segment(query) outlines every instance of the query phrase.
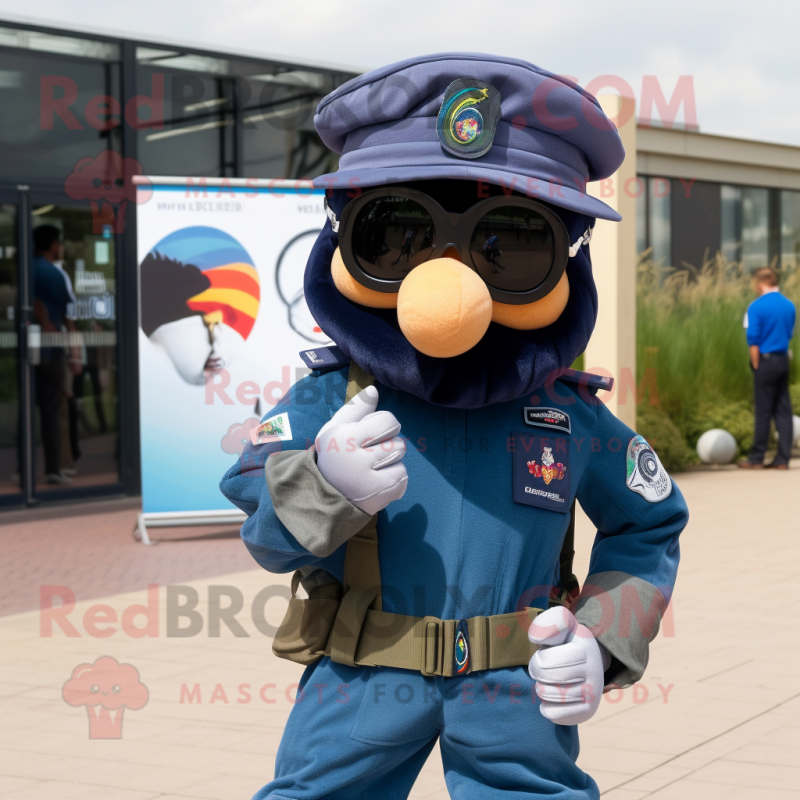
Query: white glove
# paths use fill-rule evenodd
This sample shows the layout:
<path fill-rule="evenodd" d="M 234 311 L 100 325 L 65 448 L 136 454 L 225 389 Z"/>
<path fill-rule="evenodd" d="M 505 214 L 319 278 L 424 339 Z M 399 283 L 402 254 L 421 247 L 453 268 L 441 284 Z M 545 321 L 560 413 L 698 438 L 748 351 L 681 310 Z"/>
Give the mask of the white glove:
<path fill-rule="evenodd" d="M 538 615 L 529 627 L 528 638 L 539 647 L 529 662 L 529 674 L 536 682 L 536 692 L 541 701 L 541 714 L 556 724 L 573 725 L 585 722 L 595 714 L 599 706 L 604 686 L 604 673 L 611 661 L 611 655 L 593 636 L 589 629 L 578 622 L 570 611 L 563 607 L 554 607 Z"/>
<path fill-rule="evenodd" d="M 364 389 L 340 409 L 320 431 L 315 442 L 318 469 L 325 479 L 350 502 L 371 516 L 384 508 L 392 501 L 401 498 L 405 492 L 408 478 L 406 468 L 402 461 L 406 448 L 404 440 L 398 435 L 402 426 L 390 411 L 375 411 L 378 401 L 378 391 L 373 385 Z"/>

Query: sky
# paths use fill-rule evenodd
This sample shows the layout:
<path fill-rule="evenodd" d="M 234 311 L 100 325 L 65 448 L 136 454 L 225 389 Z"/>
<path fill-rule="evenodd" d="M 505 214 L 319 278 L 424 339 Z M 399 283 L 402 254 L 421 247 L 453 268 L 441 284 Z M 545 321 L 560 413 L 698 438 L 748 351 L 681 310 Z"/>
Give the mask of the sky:
<path fill-rule="evenodd" d="M 800 26 L 800 3 L 732 0 L 724 3 L 680 0 L 654 3 L 617 0 L 543 3 L 538 0 L 463 0 L 458 4 L 423 0 L 403 0 L 397 3 L 368 0 L 201 0 L 178 2 L 171 0 L 42 0 L 25 7 L 16 0 L 0 0 L 0 17 L 35 19 L 46 25 L 114 31 L 127 36 L 181 41 L 227 52 L 239 51 L 336 64 L 367 70 L 415 55 L 449 50 L 486 52 L 525 59 L 556 73 L 577 78 L 582 85 L 607 74 L 628 83 L 639 100 L 644 76 L 655 76 L 667 100 L 671 97 L 680 76 L 691 76 L 700 131 L 800 146 L 800 62 L 796 32 Z"/>

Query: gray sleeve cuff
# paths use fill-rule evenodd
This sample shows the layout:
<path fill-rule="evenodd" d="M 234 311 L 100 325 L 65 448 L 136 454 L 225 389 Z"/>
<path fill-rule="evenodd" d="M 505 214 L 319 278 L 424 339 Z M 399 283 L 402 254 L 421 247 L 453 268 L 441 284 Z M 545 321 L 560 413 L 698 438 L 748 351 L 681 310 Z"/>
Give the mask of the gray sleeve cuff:
<path fill-rule="evenodd" d="M 603 644 L 613 657 L 611 665 L 605 675 L 605 684 L 624 688 L 637 682 L 642 676 L 649 660 L 649 644 L 657 635 L 661 619 L 666 608 L 666 600 L 658 588 L 646 581 L 623 572 L 610 571 L 589 575 L 576 605 L 575 617 L 582 624 L 588 627 L 599 642 Z"/>
<path fill-rule="evenodd" d="M 313 449 L 284 451 L 271 454 L 265 464 L 265 476 L 275 512 L 278 518 L 300 544 L 316 557 L 327 557 L 364 527 L 370 521 L 370 516 L 352 504 L 324 479 L 318 469 Z"/>

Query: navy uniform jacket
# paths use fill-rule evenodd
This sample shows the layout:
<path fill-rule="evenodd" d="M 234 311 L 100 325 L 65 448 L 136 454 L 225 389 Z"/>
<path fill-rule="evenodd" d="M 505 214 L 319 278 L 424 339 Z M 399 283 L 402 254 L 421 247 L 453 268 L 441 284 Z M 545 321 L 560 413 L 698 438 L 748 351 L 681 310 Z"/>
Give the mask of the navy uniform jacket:
<path fill-rule="evenodd" d="M 648 648 L 672 592 L 679 559 L 678 538 L 689 516 L 681 493 L 663 472 L 644 492 L 635 460 L 661 468 L 648 446 L 582 386 L 560 380 L 530 397 L 472 410 L 439 407 L 379 384 L 379 408 L 395 413 L 407 442 L 408 488 L 403 498 L 390 504 L 378 517 L 379 554 L 384 611 L 449 619 L 506 613 L 525 606 L 546 607 L 550 587 L 558 584 L 559 555 L 574 497 L 597 527 L 589 571 L 575 614 L 616 657 L 605 681 L 625 687 L 639 679 L 646 665 Z M 347 380 L 347 368 L 303 378 L 267 417 L 288 420 L 292 439 L 248 447 L 220 483 L 223 494 L 249 515 L 241 535 L 258 564 L 273 573 L 317 566 L 342 580 L 346 539 L 365 525 L 369 517 L 346 501 L 319 475 L 312 446 L 319 430 L 343 404 Z M 635 437 L 632 459 L 628 457 L 629 446 Z"/>

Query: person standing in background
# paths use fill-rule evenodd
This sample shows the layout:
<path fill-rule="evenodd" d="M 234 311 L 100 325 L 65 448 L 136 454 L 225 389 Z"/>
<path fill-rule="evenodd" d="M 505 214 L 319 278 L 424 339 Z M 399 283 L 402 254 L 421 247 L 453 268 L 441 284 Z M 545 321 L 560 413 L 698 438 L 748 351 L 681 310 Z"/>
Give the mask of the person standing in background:
<path fill-rule="evenodd" d="M 63 433 L 63 427 L 67 420 L 65 384 L 66 380 L 64 347 L 54 345 L 43 346 L 41 353 L 41 363 L 36 366 L 36 397 L 40 410 L 42 443 L 45 457 L 45 481 L 50 484 L 68 485 L 73 478 L 62 471 L 62 450 L 69 440 Z M 55 340 L 66 339 L 64 328 L 75 330 L 74 322 L 67 319 L 67 309 L 71 299 L 64 276 L 54 264 L 63 260 L 63 248 L 60 231 L 53 225 L 41 225 L 33 230 L 34 256 L 31 261 L 34 300 L 33 309 L 34 321 L 41 326 L 43 334 L 61 334 Z M 80 357 L 79 350 L 71 347 L 70 369 L 75 370 L 74 359 Z"/>
<path fill-rule="evenodd" d="M 66 404 L 62 403 L 61 412 L 62 441 L 61 446 L 61 472 L 69 477 L 76 476 L 75 462 L 81 457 L 78 430 L 78 403 L 76 398 L 83 395 L 78 386 L 83 380 L 85 356 L 77 340 L 79 336 L 75 323 L 77 316 L 77 301 L 70 276 L 64 268 L 63 261 L 58 261 L 53 264 L 60 272 L 66 284 L 69 300 L 65 313 L 65 325 L 64 330 L 70 333 L 70 348 L 72 354 L 68 360 L 69 368 L 66 372 L 65 390 Z M 76 354 L 77 350 L 81 351 L 80 358 Z"/>
<path fill-rule="evenodd" d="M 750 361 L 754 374 L 755 416 L 755 428 L 753 445 L 747 460 L 738 465 L 743 468 L 756 469 L 764 468 L 763 462 L 767 447 L 771 420 L 775 418 L 779 444 L 777 456 L 768 467 L 785 470 L 789 465 L 793 429 L 792 412 L 789 390 L 790 342 L 793 336 L 796 317 L 795 305 L 780 293 L 777 272 L 768 266 L 754 271 L 753 282 L 758 298 L 749 305 L 744 322 L 750 354 Z"/>

